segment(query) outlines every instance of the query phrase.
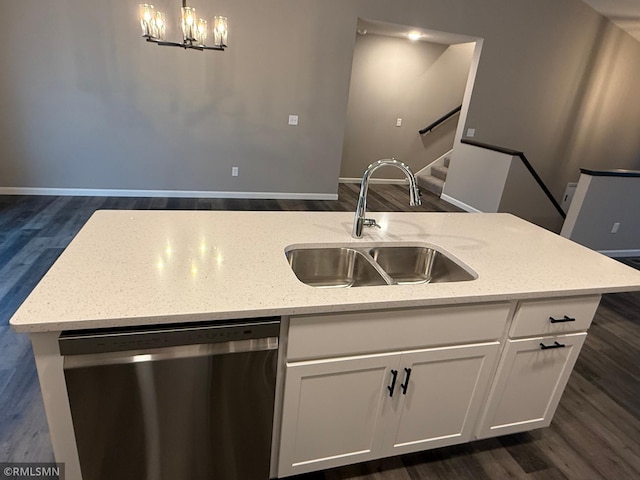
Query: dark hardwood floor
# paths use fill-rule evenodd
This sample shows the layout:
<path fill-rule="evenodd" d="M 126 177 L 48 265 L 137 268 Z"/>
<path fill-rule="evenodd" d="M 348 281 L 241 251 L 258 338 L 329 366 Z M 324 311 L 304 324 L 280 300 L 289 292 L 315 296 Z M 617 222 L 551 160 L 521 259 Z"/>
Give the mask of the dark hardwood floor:
<path fill-rule="evenodd" d="M 551 427 L 527 433 L 508 436 L 299 476 L 295 480 L 321 480 L 532 479 L 571 479 L 580 480 L 603 479 L 640 479 L 640 367 L 638 355 L 640 351 L 640 292 L 604 296 Z M 0 196 L 0 462 L 44 462 L 53 460 L 44 411 L 30 344 L 27 336 L 15 334 L 7 325 L 11 316 L 95 209 L 173 209 L 354 211 L 359 187 L 354 184 L 340 185 L 339 201 L 203 199 L 23 196 Z M 408 194 L 404 186 L 373 184 L 370 190 L 368 206 L 371 211 L 460 211 L 428 193 L 423 194 L 423 207 L 408 207 Z M 639 259 L 624 259 L 625 263 L 640 269 Z"/>

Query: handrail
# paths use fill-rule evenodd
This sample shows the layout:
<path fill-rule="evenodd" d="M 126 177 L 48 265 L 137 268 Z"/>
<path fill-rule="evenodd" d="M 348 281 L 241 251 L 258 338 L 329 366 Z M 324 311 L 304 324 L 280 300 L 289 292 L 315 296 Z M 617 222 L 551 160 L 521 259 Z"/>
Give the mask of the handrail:
<path fill-rule="evenodd" d="M 595 170 L 583 168 L 580 168 L 580 172 L 588 175 L 595 176 L 620 177 L 640 177 L 640 170 L 615 169 L 605 170 Z"/>
<path fill-rule="evenodd" d="M 466 139 L 462 139 L 461 142 L 462 143 L 510 155 L 519 157 L 527 169 L 561 216 L 566 219 L 566 214 L 553 196 L 550 191 L 535 170 L 522 151 L 520 151 L 488 144 Z"/>
<path fill-rule="evenodd" d="M 441 117 L 431 124 L 423 129 L 419 130 L 418 134 L 422 135 L 433 130 L 442 123 L 457 113 L 461 111 L 462 105 L 458 106 L 443 116 Z"/>

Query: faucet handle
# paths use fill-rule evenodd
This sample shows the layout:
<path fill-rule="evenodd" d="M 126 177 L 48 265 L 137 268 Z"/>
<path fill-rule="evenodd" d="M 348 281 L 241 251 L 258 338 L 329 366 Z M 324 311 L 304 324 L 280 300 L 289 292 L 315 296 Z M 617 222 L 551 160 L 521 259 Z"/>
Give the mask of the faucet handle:
<path fill-rule="evenodd" d="M 377 223 L 375 219 L 367 219 L 365 218 L 363 222 L 363 226 L 374 227 L 380 228 L 382 227 L 378 224 Z"/>

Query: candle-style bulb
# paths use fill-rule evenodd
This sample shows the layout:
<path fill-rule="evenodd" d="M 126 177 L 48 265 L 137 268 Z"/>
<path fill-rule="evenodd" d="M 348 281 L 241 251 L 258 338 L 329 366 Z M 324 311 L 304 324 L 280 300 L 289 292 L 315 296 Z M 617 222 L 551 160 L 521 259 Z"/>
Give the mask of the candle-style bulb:
<path fill-rule="evenodd" d="M 143 36 L 148 37 L 153 37 L 153 21 L 155 17 L 155 10 L 153 5 L 147 4 L 140 4 L 139 7 L 140 24 L 142 29 Z"/>
<path fill-rule="evenodd" d="M 207 21 L 201 18 L 197 21 L 196 36 L 198 45 L 205 45 L 207 37 Z"/>
<path fill-rule="evenodd" d="M 227 46 L 228 22 L 227 17 L 220 16 L 216 16 L 214 19 L 213 33 L 214 37 L 214 46 Z"/>
<path fill-rule="evenodd" d="M 195 9 L 191 7 L 182 7 L 182 19 L 181 23 L 183 34 L 183 38 L 184 42 L 192 43 L 192 42 L 196 41 L 196 22 Z"/>

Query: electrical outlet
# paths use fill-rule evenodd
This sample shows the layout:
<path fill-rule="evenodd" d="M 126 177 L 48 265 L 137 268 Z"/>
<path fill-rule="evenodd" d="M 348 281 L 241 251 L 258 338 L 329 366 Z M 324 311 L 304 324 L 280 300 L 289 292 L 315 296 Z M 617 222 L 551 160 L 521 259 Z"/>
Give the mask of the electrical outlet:
<path fill-rule="evenodd" d="M 467 137 L 472 138 L 475 136 L 475 128 L 468 128 L 467 131 Z"/>
<path fill-rule="evenodd" d="M 239 174 L 239 170 L 237 166 L 233 166 L 235 167 L 232 167 L 232 176 L 237 177 Z"/>
<path fill-rule="evenodd" d="M 289 115 L 288 121 L 288 125 L 295 126 L 299 125 L 298 124 L 298 115 Z"/>
<path fill-rule="evenodd" d="M 402 125 L 402 118 L 397 118 L 396 123 L 396 127 L 401 127 Z"/>
<path fill-rule="evenodd" d="M 619 223 L 621 222 L 616 222 L 612 224 L 611 234 L 616 234 L 618 231 L 621 224 Z"/>

